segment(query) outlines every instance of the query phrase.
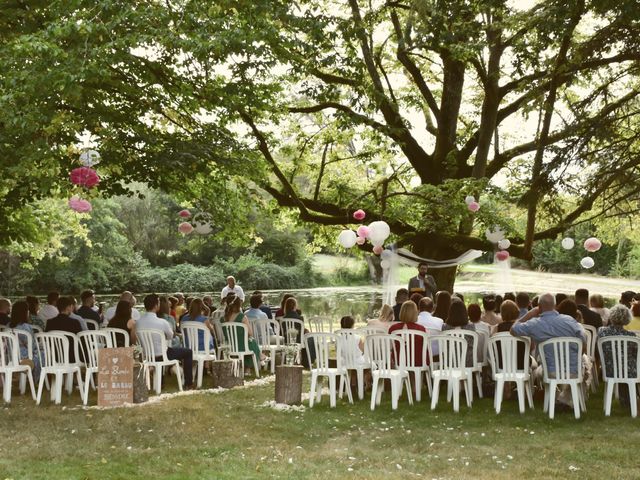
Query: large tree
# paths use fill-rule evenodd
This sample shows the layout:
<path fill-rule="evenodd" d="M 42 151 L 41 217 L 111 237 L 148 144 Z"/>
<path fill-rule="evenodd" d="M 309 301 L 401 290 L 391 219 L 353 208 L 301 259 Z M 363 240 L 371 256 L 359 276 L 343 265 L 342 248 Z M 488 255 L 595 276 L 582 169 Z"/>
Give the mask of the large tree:
<path fill-rule="evenodd" d="M 640 15 L 634 1 L 581 0 L 524 2 L 452 0 L 382 1 L 220 1 L 130 2 L 107 0 L 96 2 L 74 1 L 51 5 L 16 2 L 0 22 L 0 159 L 19 173 L 2 190 L 2 206 L 30 195 L 49 194 L 72 160 L 75 134 L 84 130 L 94 135 L 104 159 L 101 169 L 110 176 L 103 191 L 120 193 L 126 181 L 139 180 L 195 198 L 207 209 L 233 212 L 237 222 L 253 198 L 263 202 L 265 191 L 281 206 L 297 210 L 302 221 L 325 226 L 352 224 L 352 211 L 363 207 L 372 219 L 386 219 L 397 242 L 428 258 L 451 258 L 470 248 L 492 249 L 483 232 L 496 223 L 508 230 L 512 255 L 530 260 L 534 241 L 555 237 L 587 216 L 620 215 L 637 208 L 639 185 L 628 181 L 639 171 L 637 110 Z M 478 197 L 483 208 L 473 217 L 463 203 L 467 193 Z M 452 287 L 455 268 L 439 272 L 441 285 Z M 33 180 L 43 168 L 54 173 L 38 183 Z"/>

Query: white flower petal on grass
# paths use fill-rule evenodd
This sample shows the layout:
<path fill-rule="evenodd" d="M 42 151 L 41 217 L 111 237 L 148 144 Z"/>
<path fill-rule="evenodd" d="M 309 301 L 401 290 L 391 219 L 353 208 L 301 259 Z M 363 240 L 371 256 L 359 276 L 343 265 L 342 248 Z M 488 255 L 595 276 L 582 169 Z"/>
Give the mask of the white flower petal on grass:
<path fill-rule="evenodd" d="M 396 464 L 396 467 L 398 470 L 402 470 L 402 466 L 400 464 Z"/>
<path fill-rule="evenodd" d="M 571 472 L 575 472 L 580 470 L 580 468 L 578 467 L 576 467 L 572 465 L 571 465 L 568 467 Z"/>

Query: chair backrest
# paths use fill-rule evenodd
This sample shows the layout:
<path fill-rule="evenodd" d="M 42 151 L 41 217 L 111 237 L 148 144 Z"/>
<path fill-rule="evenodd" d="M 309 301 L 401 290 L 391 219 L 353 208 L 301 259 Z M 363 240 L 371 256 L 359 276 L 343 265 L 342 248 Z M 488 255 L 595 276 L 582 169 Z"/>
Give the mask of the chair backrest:
<path fill-rule="evenodd" d="M 389 331 L 381 327 L 369 326 L 366 326 L 355 329 L 356 332 L 363 337 L 366 337 L 370 335 L 379 334 L 385 334 Z"/>
<path fill-rule="evenodd" d="M 94 320 L 85 318 L 83 320 L 86 322 L 87 326 L 90 330 L 99 330 L 100 328 L 100 326 L 98 322 Z"/>
<path fill-rule="evenodd" d="M 193 321 L 181 322 L 181 328 L 183 335 L 184 346 L 189 349 L 195 354 L 204 354 L 209 355 L 210 353 L 211 333 L 207 327 L 202 323 Z M 200 349 L 200 343 L 199 339 L 203 337 L 203 349 Z"/>
<path fill-rule="evenodd" d="M 332 333 L 332 323 L 331 318 L 323 316 L 312 316 L 309 321 L 310 325 L 310 329 L 315 333 Z"/>
<path fill-rule="evenodd" d="M 17 343 L 17 336 L 6 329 L 0 331 L 0 368 L 15 366 L 19 363 Z"/>
<path fill-rule="evenodd" d="M 39 333 L 43 332 L 43 330 L 40 326 L 32 324 L 31 326 L 34 333 Z"/>
<path fill-rule="evenodd" d="M 280 330 L 284 338 L 285 345 L 294 345 L 302 343 L 302 337 L 304 334 L 304 322 L 298 319 L 290 318 L 281 318 L 280 325 Z"/>
<path fill-rule="evenodd" d="M 229 354 L 237 354 L 248 353 L 252 352 L 248 348 L 248 333 L 247 328 L 243 323 L 237 322 L 224 322 L 222 325 L 223 337 L 226 338 L 229 349 Z M 244 350 L 239 349 L 242 344 L 244 346 Z"/>
<path fill-rule="evenodd" d="M 432 371 L 449 371 L 455 369 L 466 368 L 466 358 L 468 346 L 467 340 L 464 336 L 452 335 L 447 335 L 443 334 L 430 337 L 431 343 L 437 343 L 439 354 L 439 362 L 434 361 L 433 349 L 428 350 L 430 359 L 430 363 Z"/>
<path fill-rule="evenodd" d="M 311 333 L 304 336 L 305 345 L 309 345 L 313 344 L 315 348 L 315 368 L 313 365 L 311 358 L 310 348 L 307 348 L 307 356 L 311 367 L 321 372 L 328 372 L 330 367 L 329 363 L 331 350 L 334 344 L 336 347 L 336 361 L 338 369 L 342 368 L 342 360 L 341 356 L 342 344 L 339 340 L 337 334 L 318 332 L 316 333 Z"/>
<path fill-rule="evenodd" d="M 361 339 L 359 330 L 349 329 L 338 329 L 333 333 L 338 336 L 338 341 L 341 345 L 341 353 L 340 357 L 345 368 L 350 369 L 354 368 L 359 365 L 362 366 L 363 352 L 359 349 L 360 337 Z"/>
<path fill-rule="evenodd" d="M 477 350 L 478 358 L 479 363 L 486 365 L 489 359 L 489 351 L 488 353 L 489 348 L 490 334 L 485 331 L 476 332 L 479 338 L 479 345 Z"/>
<path fill-rule="evenodd" d="M 370 360 L 372 370 L 381 370 L 383 375 L 395 369 L 404 369 L 406 364 L 404 341 L 402 337 L 397 335 L 381 334 L 374 334 L 366 337 L 365 342 L 365 356 Z M 399 358 L 396 358 L 395 351 L 400 352 Z"/>
<path fill-rule="evenodd" d="M 604 380 L 616 380 L 639 379 L 638 365 L 640 365 L 640 338 L 624 335 L 618 335 L 616 336 L 609 336 L 598 339 L 597 345 L 601 361 L 602 376 Z"/>
<path fill-rule="evenodd" d="M 32 335 L 27 331 L 20 329 L 8 329 L 7 331 L 13 333 L 16 338 L 17 345 L 18 351 L 18 356 L 21 357 L 20 346 L 22 343 L 27 345 L 27 358 L 33 360 L 33 339 Z"/>
<path fill-rule="evenodd" d="M 110 327 L 106 327 L 99 331 L 106 333 L 108 338 L 108 348 L 118 348 L 118 337 L 122 337 L 124 347 L 130 347 L 130 338 L 128 330 Z"/>
<path fill-rule="evenodd" d="M 141 329 L 136 331 L 136 334 L 143 350 L 143 360 L 147 362 L 155 362 L 157 357 L 162 357 L 162 361 L 169 361 L 166 354 L 167 344 L 164 332 L 156 329 Z M 160 347 L 160 351 L 156 351 L 156 342 Z"/>
<path fill-rule="evenodd" d="M 261 348 L 268 347 L 271 341 L 271 334 L 272 320 L 263 319 L 261 320 L 254 320 L 252 323 L 253 332 L 253 336 L 258 344 Z M 279 337 L 276 336 L 276 341 L 279 346 Z"/>
<path fill-rule="evenodd" d="M 73 353 L 74 363 L 80 365 L 83 363 L 83 359 L 80 354 L 80 344 L 78 336 L 75 334 L 70 332 L 59 330 L 53 330 L 48 333 L 56 333 L 64 335 L 68 339 L 69 345 L 69 363 Z"/>
<path fill-rule="evenodd" d="M 442 334 L 455 336 L 467 339 L 467 345 L 472 344 L 472 355 L 474 366 L 483 362 L 480 360 L 478 347 L 479 345 L 479 336 L 477 332 L 469 330 L 461 329 L 455 328 L 457 329 L 447 330 L 442 332 Z"/>
<path fill-rule="evenodd" d="M 551 378 L 555 380 L 566 380 L 575 379 L 582 380 L 582 340 L 574 337 L 558 337 L 541 342 L 538 347 L 543 368 L 543 381 L 547 382 Z M 571 369 L 572 364 L 576 367 Z"/>
<path fill-rule="evenodd" d="M 585 331 L 586 337 L 586 345 L 587 349 L 586 353 L 591 359 L 595 358 L 596 346 L 598 338 L 597 330 L 593 325 L 582 324 Z"/>
<path fill-rule="evenodd" d="M 519 373 L 529 373 L 529 361 L 531 340 L 527 337 L 516 337 L 507 332 L 502 332 L 491 337 L 488 343 L 489 353 L 489 360 L 494 373 L 498 373 L 508 375 Z M 520 360 L 518 353 L 518 344 L 522 344 L 524 348 L 524 359 Z M 523 363 L 523 368 L 518 368 L 519 363 Z"/>
<path fill-rule="evenodd" d="M 38 344 L 40 353 L 40 360 L 42 368 L 62 366 L 69 366 L 69 352 L 70 344 L 69 339 L 63 332 L 55 331 L 51 332 L 37 333 L 35 337 Z"/>
<path fill-rule="evenodd" d="M 227 343 L 223 334 L 222 328 L 221 324 L 220 316 L 212 319 L 210 321 L 213 327 L 213 331 L 215 339 L 216 345 L 221 346 Z"/>
<path fill-rule="evenodd" d="M 407 367 L 414 368 L 428 365 L 427 364 L 428 335 L 424 332 L 417 330 L 402 329 L 391 332 L 395 335 L 402 337 L 404 344 L 404 355 Z M 417 365 L 416 358 L 421 358 L 422 360 L 421 365 Z"/>
<path fill-rule="evenodd" d="M 77 334 L 83 353 L 83 357 L 87 368 L 98 368 L 98 350 L 101 348 L 107 348 L 110 344 L 110 337 L 107 333 L 100 331 L 89 330 L 80 332 Z"/>

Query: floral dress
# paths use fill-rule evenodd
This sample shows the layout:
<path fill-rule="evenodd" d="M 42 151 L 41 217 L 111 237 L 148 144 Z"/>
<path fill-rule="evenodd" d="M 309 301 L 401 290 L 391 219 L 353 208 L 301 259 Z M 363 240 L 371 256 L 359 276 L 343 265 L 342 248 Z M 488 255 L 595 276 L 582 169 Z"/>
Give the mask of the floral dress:
<path fill-rule="evenodd" d="M 39 380 L 41 369 L 39 350 L 36 342 L 31 324 L 24 323 L 16 325 L 15 330 L 19 330 L 27 332 L 31 336 L 32 342 L 32 354 L 33 368 L 32 370 L 35 384 L 37 384 Z M 20 360 L 29 359 L 28 341 L 24 335 L 18 335 L 19 341 L 19 352 Z"/>
<path fill-rule="evenodd" d="M 611 336 L 636 336 L 633 332 L 627 331 L 620 327 L 614 326 L 607 326 L 599 329 L 598 334 L 599 338 Z M 605 368 L 607 376 L 613 376 L 614 371 L 613 362 L 613 353 L 611 343 L 605 343 L 603 346 L 603 352 Z M 637 368 L 636 360 L 637 356 L 637 350 L 635 345 L 629 345 L 627 363 L 629 376 L 633 377 L 636 376 Z"/>

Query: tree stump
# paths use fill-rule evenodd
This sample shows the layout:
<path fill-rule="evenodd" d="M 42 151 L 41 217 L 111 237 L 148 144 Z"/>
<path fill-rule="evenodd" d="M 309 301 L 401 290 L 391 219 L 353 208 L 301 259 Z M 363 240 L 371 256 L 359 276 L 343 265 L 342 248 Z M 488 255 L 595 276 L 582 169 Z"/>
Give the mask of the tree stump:
<path fill-rule="evenodd" d="M 275 402 L 290 405 L 300 405 L 302 401 L 302 377 L 303 367 L 299 365 L 281 365 L 276 367 L 275 396 Z"/>
<path fill-rule="evenodd" d="M 232 388 L 236 386 L 241 386 L 245 383 L 241 371 L 239 377 L 235 377 L 233 370 L 233 360 L 218 360 L 211 362 L 212 366 L 213 384 L 213 388 Z"/>
<path fill-rule="evenodd" d="M 144 403 L 148 401 L 149 395 L 146 383 L 143 366 L 139 363 L 134 365 L 133 372 L 133 400 L 134 404 Z"/>

